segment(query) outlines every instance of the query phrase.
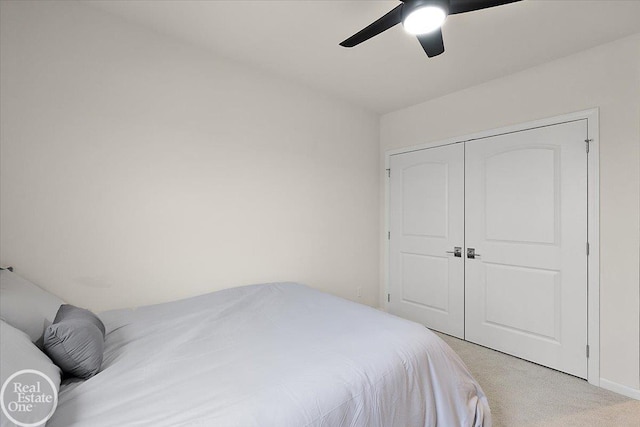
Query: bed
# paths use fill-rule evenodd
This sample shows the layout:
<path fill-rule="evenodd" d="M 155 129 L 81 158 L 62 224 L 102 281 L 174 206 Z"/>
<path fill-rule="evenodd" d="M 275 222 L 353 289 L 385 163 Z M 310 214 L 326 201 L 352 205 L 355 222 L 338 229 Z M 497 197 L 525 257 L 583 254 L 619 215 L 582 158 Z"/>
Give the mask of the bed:
<path fill-rule="evenodd" d="M 153 426 L 385 426 L 489 426 L 491 422 L 489 407 L 484 393 L 456 354 L 438 337 L 421 325 L 295 283 L 279 283 L 232 288 L 188 299 L 130 310 L 116 310 L 99 314 L 107 329 L 102 372 L 85 381 L 64 381 L 60 389 L 58 409 L 46 425 L 51 427 L 148 425 Z"/>

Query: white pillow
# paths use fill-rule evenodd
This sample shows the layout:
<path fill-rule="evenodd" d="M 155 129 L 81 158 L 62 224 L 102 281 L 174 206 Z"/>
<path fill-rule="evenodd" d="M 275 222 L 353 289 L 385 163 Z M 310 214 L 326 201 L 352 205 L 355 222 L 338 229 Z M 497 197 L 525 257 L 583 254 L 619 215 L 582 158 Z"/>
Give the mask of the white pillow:
<path fill-rule="evenodd" d="M 29 336 L 25 333 L 0 320 L 0 380 L 3 385 L 10 376 L 19 371 L 27 369 L 37 370 L 44 374 L 51 379 L 55 386 L 57 391 L 59 391 L 61 376 L 61 371 L 45 354 L 32 343 Z M 3 411 L 0 411 L 0 425 L 7 426 L 13 425 L 6 416 Z"/>
<path fill-rule="evenodd" d="M 16 328 L 24 332 L 30 337 L 32 342 L 41 341 L 46 327 L 52 323 L 59 308 L 64 302 L 59 298 L 25 279 L 8 270 L 0 270 L 0 318 Z"/>

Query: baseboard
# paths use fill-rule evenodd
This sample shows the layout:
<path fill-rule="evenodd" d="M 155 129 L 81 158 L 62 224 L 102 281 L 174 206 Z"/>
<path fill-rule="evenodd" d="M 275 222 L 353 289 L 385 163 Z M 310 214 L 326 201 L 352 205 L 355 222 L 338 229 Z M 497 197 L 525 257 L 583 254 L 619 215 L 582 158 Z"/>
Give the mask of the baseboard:
<path fill-rule="evenodd" d="M 623 395 L 640 401 L 640 390 L 632 388 L 628 386 L 622 385 L 618 383 L 601 378 L 600 381 L 600 387 Z"/>

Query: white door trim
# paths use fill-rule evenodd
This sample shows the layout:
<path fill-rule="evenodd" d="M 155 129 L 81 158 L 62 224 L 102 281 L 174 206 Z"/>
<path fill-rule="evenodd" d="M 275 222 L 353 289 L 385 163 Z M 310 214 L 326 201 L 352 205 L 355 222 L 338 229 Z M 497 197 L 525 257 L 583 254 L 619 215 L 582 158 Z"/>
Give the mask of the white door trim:
<path fill-rule="evenodd" d="M 587 124 L 589 144 L 588 169 L 588 237 L 590 254 L 588 261 L 588 302 L 587 306 L 588 324 L 587 323 L 589 352 L 587 377 L 589 383 L 600 387 L 600 321 L 599 317 L 600 287 L 599 203 L 599 108 L 594 108 L 567 114 L 495 129 L 488 130 L 438 141 L 423 143 L 407 147 L 385 151 L 385 169 L 389 169 L 390 161 L 390 156 L 439 146 L 471 141 L 487 137 L 573 121 L 587 119 Z M 385 178 L 384 245 L 384 273 L 385 295 L 389 292 L 390 275 L 389 264 L 389 241 L 386 236 L 389 229 L 389 180 Z M 387 309 L 387 299 L 384 298 L 384 308 Z"/>

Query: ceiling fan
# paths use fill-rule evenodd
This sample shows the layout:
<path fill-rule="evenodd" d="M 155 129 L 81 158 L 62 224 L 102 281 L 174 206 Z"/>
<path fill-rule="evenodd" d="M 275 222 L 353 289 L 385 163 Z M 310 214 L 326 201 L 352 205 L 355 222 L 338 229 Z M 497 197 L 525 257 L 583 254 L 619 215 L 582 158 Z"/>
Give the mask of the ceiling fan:
<path fill-rule="evenodd" d="M 403 2 L 382 17 L 354 35 L 339 44 L 344 47 L 353 47 L 377 35 L 402 22 L 406 31 L 416 36 L 428 57 L 433 57 L 444 53 L 444 45 L 441 27 L 448 15 L 458 14 L 516 2 L 522 0 L 399 0 Z"/>

